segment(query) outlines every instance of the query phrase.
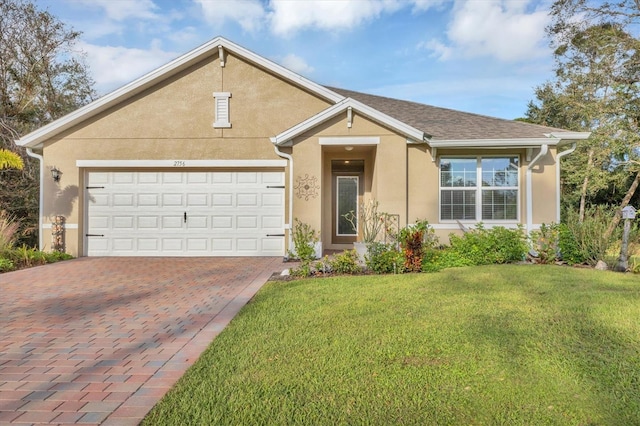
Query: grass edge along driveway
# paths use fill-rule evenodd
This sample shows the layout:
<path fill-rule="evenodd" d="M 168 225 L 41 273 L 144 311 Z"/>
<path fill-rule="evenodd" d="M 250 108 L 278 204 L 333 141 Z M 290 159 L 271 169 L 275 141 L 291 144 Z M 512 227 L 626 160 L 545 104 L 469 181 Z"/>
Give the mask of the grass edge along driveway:
<path fill-rule="evenodd" d="M 228 326 L 187 373 L 146 418 L 146 424 L 573 424 L 638 424 L 640 417 L 640 281 L 637 276 L 553 266 L 510 265 L 448 269 L 439 273 L 392 276 L 360 276 L 268 283 Z"/>

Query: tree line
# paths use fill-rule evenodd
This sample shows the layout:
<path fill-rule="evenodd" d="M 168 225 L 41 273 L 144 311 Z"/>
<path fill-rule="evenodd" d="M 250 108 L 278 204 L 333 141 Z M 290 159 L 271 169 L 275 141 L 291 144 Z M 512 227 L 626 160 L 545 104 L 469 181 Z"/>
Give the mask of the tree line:
<path fill-rule="evenodd" d="M 563 172 L 561 177 L 563 208 L 577 210 L 580 222 L 584 220 L 587 208 L 591 205 L 608 205 L 617 212 L 605 234 L 611 235 L 620 222 L 622 208 L 631 203 L 638 207 L 640 199 L 640 129 L 640 43 L 638 37 L 640 10 L 640 2 L 636 0 L 620 0 L 613 2 L 594 0 L 555 0 L 551 9 L 552 23 L 545 29 L 554 52 L 555 64 L 555 78 L 537 87 L 535 91 L 536 99 L 530 102 L 524 121 L 576 131 L 588 131 L 593 133 L 589 139 L 578 144 L 577 150 L 563 161 Z"/>

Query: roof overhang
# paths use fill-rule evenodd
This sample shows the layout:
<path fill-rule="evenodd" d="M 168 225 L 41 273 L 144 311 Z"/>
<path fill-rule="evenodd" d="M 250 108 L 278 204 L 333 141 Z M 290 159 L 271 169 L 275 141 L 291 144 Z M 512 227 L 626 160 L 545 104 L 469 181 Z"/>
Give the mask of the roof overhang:
<path fill-rule="evenodd" d="M 110 93 L 30 133 L 15 141 L 17 145 L 27 147 L 37 147 L 45 141 L 98 114 L 140 93 L 161 81 L 178 73 L 201 61 L 208 56 L 218 55 L 226 51 L 238 56 L 249 62 L 269 71 L 294 84 L 302 87 L 330 102 L 338 102 L 345 97 L 309 80 L 222 37 L 217 37 L 212 40 Z M 224 58 L 221 58 L 221 66 L 224 66 Z"/>
<path fill-rule="evenodd" d="M 420 143 L 425 142 L 426 136 L 424 132 L 419 130 L 351 98 L 346 98 L 335 104 L 329 107 L 315 115 L 300 123 L 271 138 L 272 143 L 281 146 L 292 146 L 294 138 L 299 136 L 319 125 L 343 113 L 348 114 L 353 111 L 395 131 L 407 137 L 407 143 Z"/>
<path fill-rule="evenodd" d="M 485 139 L 451 140 L 429 140 L 428 143 L 431 147 L 438 148 L 491 148 L 495 149 L 512 148 L 527 148 L 540 147 L 541 145 L 556 146 L 569 142 L 587 139 L 591 133 L 589 132 L 553 132 L 555 133 L 545 134 L 546 137 L 540 138 L 521 138 L 499 139 Z"/>

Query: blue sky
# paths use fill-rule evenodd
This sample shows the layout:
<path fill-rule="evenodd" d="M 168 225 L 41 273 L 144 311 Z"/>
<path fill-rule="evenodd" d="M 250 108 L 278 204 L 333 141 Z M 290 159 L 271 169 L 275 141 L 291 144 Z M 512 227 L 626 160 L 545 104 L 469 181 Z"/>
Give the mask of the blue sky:
<path fill-rule="evenodd" d="M 187 0 L 34 0 L 40 9 L 46 9 L 73 28 L 83 33 L 77 47 L 84 51 L 99 94 L 105 94 L 220 35 L 321 84 L 509 119 L 523 116 L 528 102 L 533 99 L 534 88 L 552 77 L 553 57 L 543 30 L 549 22 L 549 0 L 527 0 Z"/>

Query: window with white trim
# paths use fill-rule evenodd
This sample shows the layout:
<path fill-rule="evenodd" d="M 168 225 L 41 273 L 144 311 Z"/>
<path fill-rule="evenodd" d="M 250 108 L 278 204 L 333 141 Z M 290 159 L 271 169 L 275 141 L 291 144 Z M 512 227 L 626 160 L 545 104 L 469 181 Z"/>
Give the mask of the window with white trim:
<path fill-rule="evenodd" d="M 519 217 L 519 156 L 494 157 L 490 156 L 479 156 L 477 157 L 442 157 L 439 164 L 440 172 L 440 220 L 497 221 L 517 221 Z"/>
<path fill-rule="evenodd" d="M 214 92 L 213 95 L 215 99 L 215 121 L 213 125 L 214 128 L 231 128 L 230 118 L 229 99 L 231 96 L 231 92 Z"/>

